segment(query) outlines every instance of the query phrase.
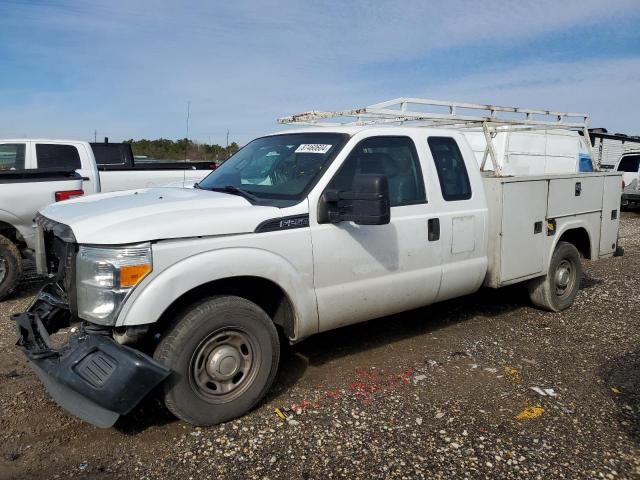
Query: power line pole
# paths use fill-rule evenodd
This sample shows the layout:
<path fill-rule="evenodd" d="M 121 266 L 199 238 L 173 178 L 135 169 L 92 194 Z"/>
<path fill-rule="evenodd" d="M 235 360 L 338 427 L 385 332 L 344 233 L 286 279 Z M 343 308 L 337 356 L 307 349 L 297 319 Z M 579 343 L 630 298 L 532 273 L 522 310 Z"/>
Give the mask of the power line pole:
<path fill-rule="evenodd" d="M 94 129 L 94 143 L 98 142 L 97 141 L 97 129 Z"/>
<path fill-rule="evenodd" d="M 188 101 L 187 104 L 187 108 L 186 127 L 186 137 L 188 141 L 189 135 L 189 129 L 190 111 L 190 101 Z"/>

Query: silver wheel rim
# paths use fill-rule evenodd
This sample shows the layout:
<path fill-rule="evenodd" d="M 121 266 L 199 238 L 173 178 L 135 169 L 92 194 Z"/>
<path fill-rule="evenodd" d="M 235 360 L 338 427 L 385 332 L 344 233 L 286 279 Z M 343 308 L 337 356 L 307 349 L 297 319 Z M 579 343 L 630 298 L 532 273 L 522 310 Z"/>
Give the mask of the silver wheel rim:
<path fill-rule="evenodd" d="M 0 256 L 0 284 L 4 281 L 7 274 L 7 263 L 5 258 Z"/>
<path fill-rule="evenodd" d="M 573 290 L 575 282 L 575 269 L 573 265 L 569 260 L 563 259 L 557 266 L 554 277 L 555 288 L 555 292 L 558 297 L 562 297 L 568 295 Z"/>
<path fill-rule="evenodd" d="M 203 340 L 195 350 L 190 362 L 190 379 L 193 390 L 206 402 L 217 404 L 232 401 L 244 393 L 252 383 L 257 373 L 257 368 L 260 363 L 260 352 L 257 341 L 247 332 L 239 328 L 231 327 L 218 330 Z"/>

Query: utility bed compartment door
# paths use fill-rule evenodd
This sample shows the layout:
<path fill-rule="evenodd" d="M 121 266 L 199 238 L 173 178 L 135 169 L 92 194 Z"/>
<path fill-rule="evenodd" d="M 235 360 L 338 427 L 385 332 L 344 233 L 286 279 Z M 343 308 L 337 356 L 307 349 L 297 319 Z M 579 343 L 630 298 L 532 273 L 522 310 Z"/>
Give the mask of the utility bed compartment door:
<path fill-rule="evenodd" d="M 605 255 L 614 253 L 617 242 L 617 238 L 619 226 L 621 185 L 622 181 L 621 176 L 606 176 L 604 179 L 604 189 L 602 203 L 602 214 L 599 255 Z"/>
<path fill-rule="evenodd" d="M 501 255 L 501 270 L 500 281 L 504 282 L 537 273 L 543 272 L 546 225 L 545 221 L 547 205 L 548 184 L 546 180 L 504 183 L 502 203 L 503 207 L 502 224 Z"/>
<path fill-rule="evenodd" d="M 603 191 L 603 176 L 597 176 L 591 177 L 583 176 L 578 177 L 551 179 L 549 189 L 548 218 L 552 218 L 597 211 L 601 210 Z"/>

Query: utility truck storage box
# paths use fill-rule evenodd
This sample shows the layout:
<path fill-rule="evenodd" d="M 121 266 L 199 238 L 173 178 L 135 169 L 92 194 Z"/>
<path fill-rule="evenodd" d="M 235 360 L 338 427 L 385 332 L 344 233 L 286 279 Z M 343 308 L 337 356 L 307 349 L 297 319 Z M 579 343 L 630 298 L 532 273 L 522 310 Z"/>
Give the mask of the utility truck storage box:
<path fill-rule="evenodd" d="M 620 195 L 620 176 L 605 172 L 596 172 L 587 174 L 571 174 L 518 177 L 498 177 L 487 174 L 483 175 L 489 213 L 488 217 L 489 245 L 488 257 L 489 265 L 484 285 L 496 288 L 545 274 L 555 243 L 577 218 L 592 225 L 591 236 L 584 231 L 582 255 L 590 259 L 613 255 L 616 247 L 619 216 L 617 201 Z"/>

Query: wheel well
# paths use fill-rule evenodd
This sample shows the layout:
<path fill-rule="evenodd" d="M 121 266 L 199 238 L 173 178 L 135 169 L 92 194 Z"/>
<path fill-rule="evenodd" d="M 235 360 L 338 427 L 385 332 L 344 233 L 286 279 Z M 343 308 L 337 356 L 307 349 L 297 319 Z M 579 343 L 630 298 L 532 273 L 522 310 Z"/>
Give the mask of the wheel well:
<path fill-rule="evenodd" d="M 256 304 L 263 309 L 288 338 L 295 338 L 295 314 L 289 298 L 279 285 L 265 278 L 248 276 L 238 276 L 209 282 L 194 288 L 177 298 L 165 311 L 161 316 L 157 324 L 161 331 L 183 310 L 202 299 L 215 295 L 235 295 L 246 299 Z"/>
<path fill-rule="evenodd" d="M 591 258 L 591 247 L 589 235 L 586 229 L 582 227 L 571 229 L 564 232 L 559 238 L 558 242 L 562 241 L 570 243 L 574 245 L 580 253 L 582 257 L 589 259 Z"/>
<path fill-rule="evenodd" d="M 21 242 L 19 239 L 19 234 L 16 228 L 10 224 L 0 221 L 0 234 L 6 237 L 16 244 L 20 244 Z"/>

